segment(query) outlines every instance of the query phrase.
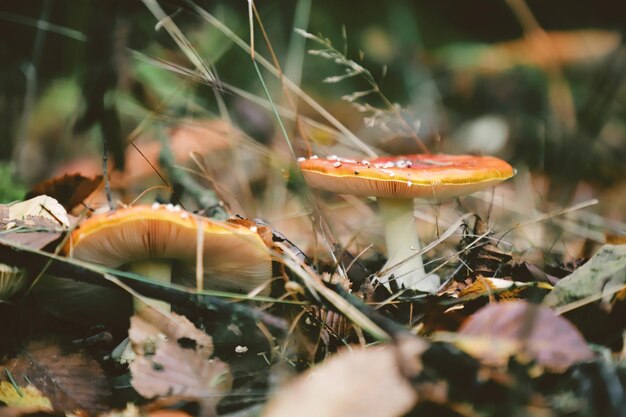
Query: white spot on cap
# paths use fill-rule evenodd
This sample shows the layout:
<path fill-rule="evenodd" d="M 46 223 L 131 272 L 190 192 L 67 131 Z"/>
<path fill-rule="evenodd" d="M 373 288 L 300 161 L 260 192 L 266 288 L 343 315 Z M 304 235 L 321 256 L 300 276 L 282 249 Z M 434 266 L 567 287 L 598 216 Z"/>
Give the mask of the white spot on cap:
<path fill-rule="evenodd" d="M 411 181 L 407 181 L 407 185 L 408 187 L 412 187 L 413 183 Z"/>
<path fill-rule="evenodd" d="M 303 162 L 307 159 L 303 157 L 300 157 L 296 159 L 298 160 L 296 161 L 301 162 Z"/>
<path fill-rule="evenodd" d="M 337 162 L 339 161 L 335 162 L 334 161 L 333 166 L 336 168 L 338 168 L 342 166 L 341 162 Z"/>
<path fill-rule="evenodd" d="M 313 155 L 309 158 L 312 159 L 317 159 L 320 158 L 316 155 Z"/>
<path fill-rule="evenodd" d="M 257 226 L 252 226 L 248 229 L 254 233 L 257 233 L 258 229 Z"/>
<path fill-rule="evenodd" d="M 331 155 L 326 159 L 331 160 L 337 160 L 339 159 L 337 155 Z"/>
<path fill-rule="evenodd" d="M 188 218 L 189 216 L 190 215 L 186 212 L 181 212 L 181 213 L 180 217 L 184 219 Z"/>
<path fill-rule="evenodd" d="M 160 208 L 160 204 L 155 202 L 155 203 L 152 204 L 151 208 L 154 209 L 158 209 Z"/>

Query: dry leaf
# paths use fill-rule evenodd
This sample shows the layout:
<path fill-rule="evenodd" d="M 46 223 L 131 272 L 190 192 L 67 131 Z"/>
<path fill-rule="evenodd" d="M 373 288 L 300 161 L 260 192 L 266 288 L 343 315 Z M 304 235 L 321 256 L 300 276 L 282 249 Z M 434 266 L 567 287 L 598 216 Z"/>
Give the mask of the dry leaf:
<path fill-rule="evenodd" d="M 9 214 L 8 219 L 16 221 L 24 221 L 28 224 L 28 220 L 39 221 L 46 219 L 50 221 L 57 227 L 61 226 L 70 227 L 70 222 L 66 211 L 60 203 L 55 199 L 45 195 L 41 195 L 24 201 L 14 203 L 8 206 Z"/>
<path fill-rule="evenodd" d="M 131 326 L 129 336 L 134 350 L 137 355 L 136 359 L 131 363 L 132 385 L 138 393 L 147 398 L 169 395 L 181 395 L 200 398 L 208 416 L 212 414 L 221 397 L 230 390 L 232 382 L 227 364 L 215 359 L 210 359 L 213 349 L 212 341 L 210 337 L 198 329 L 186 318 L 172 313 L 159 312 L 151 307 L 146 307 L 131 318 Z"/>
<path fill-rule="evenodd" d="M 0 384 L 0 403 L 3 403 L 10 407 L 24 407 L 37 410 L 50 411 L 52 410 L 52 405 L 49 399 L 44 396 L 37 388 L 32 385 L 28 385 L 24 387 L 19 387 L 20 392 L 9 382 L 3 380 Z"/>
<path fill-rule="evenodd" d="M 26 194 L 26 198 L 29 199 L 41 195 L 47 195 L 57 200 L 65 209 L 68 212 L 80 204 L 99 187 L 103 179 L 102 175 L 97 175 L 93 178 L 89 178 L 77 173 L 75 174 L 67 174 L 60 176 L 35 184 L 30 191 Z"/>
<path fill-rule="evenodd" d="M 551 293 L 546 296 L 543 303 L 551 307 L 561 307 L 588 297 L 593 297 L 623 287 L 626 282 L 626 245 L 607 245 L 601 247 L 591 259 L 572 273 L 558 282 Z"/>
<path fill-rule="evenodd" d="M 64 353 L 58 343 L 51 341 L 38 341 L 28 343 L 19 355 L 0 366 L 9 370 L 16 381 L 22 381 L 25 377 L 49 399 L 55 410 L 66 410 L 70 411 L 80 409 L 90 412 L 104 411 L 108 409 L 108 399 L 111 393 L 108 381 L 99 364 L 83 352 Z"/>
<path fill-rule="evenodd" d="M 39 196 L 32 199 L 15 203 L 11 205 L 0 205 L 0 238 L 14 243 L 39 249 L 43 248 L 60 237 L 65 228 L 70 226 L 70 220 L 64 208 L 53 198 L 46 196 Z"/>
<path fill-rule="evenodd" d="M 482 276 L 478 276 L 476 280 L 463 289 L 459 291 L 458 296 L 460 298 L 471 295 L 473 296 L 490 295 L 495 291 L 499 292 L 508 288 L 514 287 L 515 282 L 498 278 L 486 278 Z M 513 291 L 497 294 L 502 298 L 515 298 L 521 290 L 513 288 Z"/>
<path fill-rule="evenodd" d="M 411 365 L 408 370 L 405 365 L 418 356 L 424 346 L 418 339 L 411 339 L 401 347 L 391 345 L 377 346 L 364 349 L 359 347 L 352 350 L 346 349 L 331 357 L 324 363 L 309 370 L 278 391 L 268 404 L 263 413 L 262 417 L 335 417 L 393 417 L 405 415 L 417 402 L 418 397 L 406 375 L 407 371 L 411 376 L 419 370 Z"/>
<path fill-rule="evenodd" d="M 520 301 L 491 304 L 480 310 L 468 319 L 460 329 L 457 344 L 460 348 L 487 364 L 496 365 L 505 365 L 510 356 L 533 359 L 539 364 L 553 371 L 561 372 L 577 362 L 591 359 L 593 355 L 586 342 L 575 327 L 565 319 L 557 315 L 547 307 Z"/>

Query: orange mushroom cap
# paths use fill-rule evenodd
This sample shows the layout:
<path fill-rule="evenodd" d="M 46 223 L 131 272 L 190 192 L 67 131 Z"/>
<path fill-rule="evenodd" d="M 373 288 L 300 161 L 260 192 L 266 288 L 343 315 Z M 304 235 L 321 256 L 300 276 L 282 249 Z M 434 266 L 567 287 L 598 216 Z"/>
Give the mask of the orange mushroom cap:
<path fill-rule="evenodd" d="M 429 154 L 386 157 L 364 160 L 345 159 L 332 156 L 326 159 L 315 157 L 299 160 L 301 169 L 306 180 L 312 187 L 337 193 L 388 198 L 418 198 L 436 200 L 442 200 L 472 193 L 487 188 L 513 176 L 515 170 L 506 162 L 494 157 L 485 156 Z"/>
<path fill-rule="evenodd" d="M 204 234 L 203 243 L 203 265 L 206 288 L 231 290 L 247 292 L 266 282 L 271 278 L 272 270 L 270 253 L 262 239 L 253 229 L 236 224 L 221 222 L 195 216 L 175 206 L 156 204 L 152 206 L 136 206 L 96 215 L 83 222 L 73 233 L 64 251 L 73 258 L 114 268 L 138 261 L 154 259 L 170 259 L 195 267 L 196 259 L 198 228 L 202 228 Z"/>

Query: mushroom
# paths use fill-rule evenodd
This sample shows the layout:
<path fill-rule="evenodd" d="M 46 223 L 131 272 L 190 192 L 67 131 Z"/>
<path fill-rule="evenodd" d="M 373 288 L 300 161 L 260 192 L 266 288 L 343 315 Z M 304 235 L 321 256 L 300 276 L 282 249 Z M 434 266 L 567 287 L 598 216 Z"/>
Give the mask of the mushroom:
<path fill-rule="evenodd" d="M 472 193 L 493 186 L 514 175 L 514 169 L 507 163 L 495 157 L 462 155 L 438 155 L 421 154 L 415 155 L 388 157 L 365 160 L 344 159 L 333 156 L 324 159 L 314 156 L 308 159 L 300 158 L 300 167 L 306 180 L 312 187 L 337 193 L 377 197 L 381 214 L 385 225 L 385 238 L 389 257 L 383 270 L 394 268 L 394 275 L 400 287 L 432 293 L 437 292 L 439 285 L 439 278 L 426 276 L 421 256 L 414 254 L 420 250 L 419 236 L 414 226 L 413 199 L 418 198 L 437 202 Z"/>
<path fill-rule="evenodd" d="M 73 232 L 65 250 L 73 258 L 114 268 L 125 266 L 132 272 L 166 283 L 171 282 L 173 263 L 178 262 L 195 267 L 198 253 L 200 253 L 204 275 L 203 284 L 208 288 L 244 292 L 248 292 L 266 283 L 271 277 L 272 270 L 270 254 L 264 242 L 254 229 L 236 224 L 215 221 L 188 213 L 177 206 L 155 204 L 151 206 L 138 206 L 96 215 L 87 220 Z M 198 240 L 202 246 L 202 251 L 198 251 Z M 267 293 L 266 287 L 262 292 Z"/>

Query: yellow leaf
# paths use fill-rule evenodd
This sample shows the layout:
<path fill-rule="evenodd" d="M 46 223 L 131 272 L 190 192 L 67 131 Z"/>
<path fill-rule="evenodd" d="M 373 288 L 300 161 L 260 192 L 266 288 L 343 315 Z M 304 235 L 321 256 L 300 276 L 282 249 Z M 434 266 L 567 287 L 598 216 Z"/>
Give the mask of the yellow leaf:
<path fill-rule="evenodd" d="M 0 383 L 0 401 L 10 407 L 21 407 L 36 408 L 43 411 L 52 411 L 53 409 L 50 400 L 41 393 L 37 388 L 32 385 L 29 385 L 25 387 L 20 387 L 21 395 L 10 382 L 4 381 Z"/>

